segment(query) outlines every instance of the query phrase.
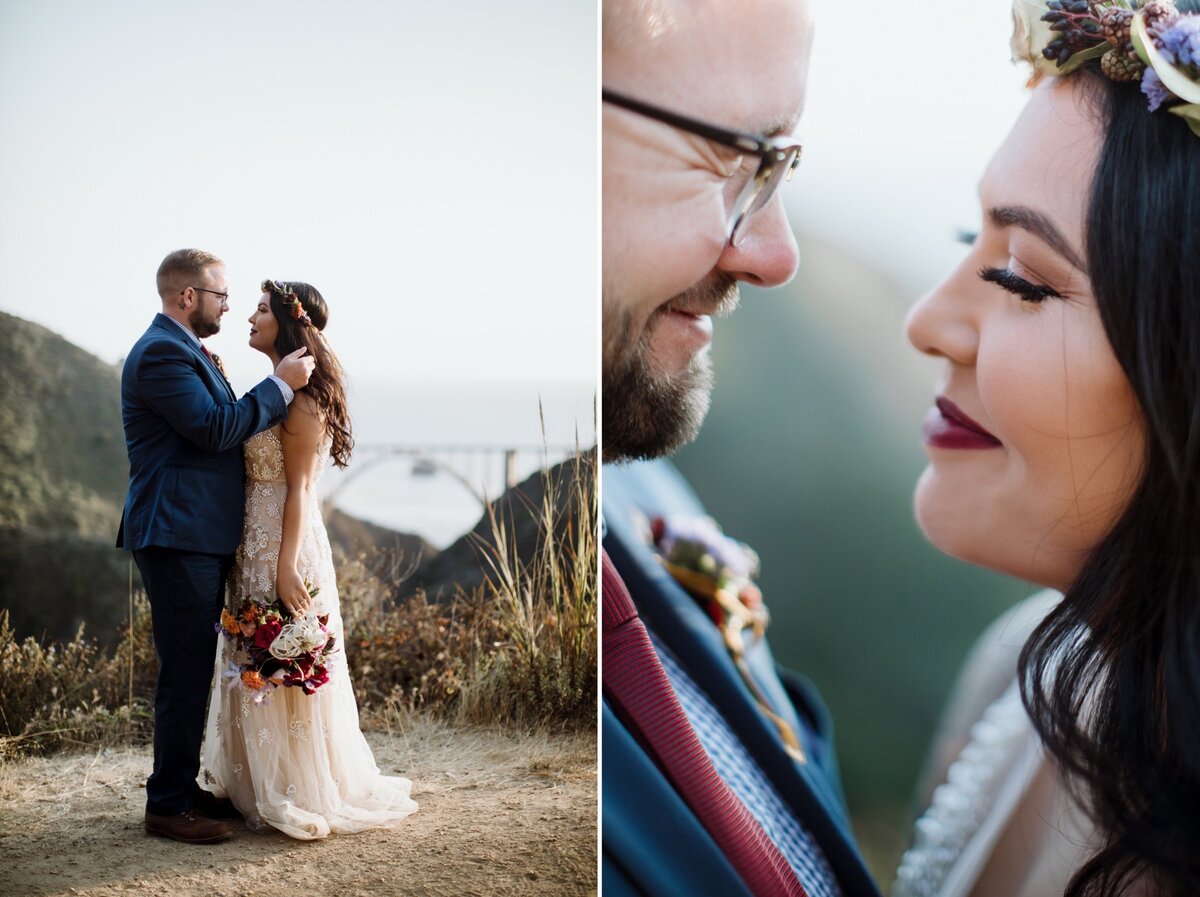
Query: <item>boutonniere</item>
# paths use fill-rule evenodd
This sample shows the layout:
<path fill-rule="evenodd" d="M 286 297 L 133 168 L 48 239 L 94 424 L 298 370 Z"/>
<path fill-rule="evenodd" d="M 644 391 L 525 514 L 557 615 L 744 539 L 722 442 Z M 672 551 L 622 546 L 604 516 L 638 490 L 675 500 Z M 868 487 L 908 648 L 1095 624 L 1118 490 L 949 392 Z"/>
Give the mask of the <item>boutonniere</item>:
<path fill-rule="evenodd" d="M 226 381 L 228 383 L 229 379 L 220 356 L 215 353 L 210 353 L 213 362 L 221 375 Z"/>
<path fill-rule="evenodd" d="M 743 630 L 752 628 L 756 637 L 761 638 L 769 622 L 769 616 L 760 591 L 753 581 L 760 569 L 759 557 L 752 548 L 725 535 L 712 517 L 660 518 L 651 521 L 652 538 L 663 564 L 677 581 L 698 600 L 732 645 L 744 652 Z"/>
<path fill-rule="evenodd" d="M 802 763 L 805 759 L 798 737 L 789 724 L 771 709 L 769 702 L 752 676 L 746 658 L 746 630 L 756 641 L 763 638 L 770 619 L 761 591 L 754 581 L 760 570 L 759 556 L 750 546 L 726 536 L 712 517 L 657 517 L 650 521 L 650 536 L 659 559 L 667 571 L 701 606 L 720 631 L 725 647 L 759 707 L 778 730 L 788 753 Z"/>

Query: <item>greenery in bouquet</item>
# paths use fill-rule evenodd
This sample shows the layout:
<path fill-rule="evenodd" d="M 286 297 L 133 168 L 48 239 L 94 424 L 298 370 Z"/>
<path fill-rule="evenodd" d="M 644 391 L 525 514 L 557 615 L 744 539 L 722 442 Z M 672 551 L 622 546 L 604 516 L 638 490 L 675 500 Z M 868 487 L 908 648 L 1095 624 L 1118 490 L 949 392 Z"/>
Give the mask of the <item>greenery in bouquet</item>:
<path fill-rule="evenodd" d="M 309 696 L 330 679 L 327 659 L 336 648 L 336 637 L 328 627 L 329 615 L 310 613 L 298 616 L 292 615 L 278 599 L 270 602 L 246 598 L 237 610 L 223 609 L 218 629 L 222 635 L 233 642 L 232 660 L 224 675 L 232 686 L 240 686 L 254 693 L 256 702 L 262 702 L 277 686 L 298 687 Z M 309 595 L 315 598 L 318 589 L 309 587 Z"/>

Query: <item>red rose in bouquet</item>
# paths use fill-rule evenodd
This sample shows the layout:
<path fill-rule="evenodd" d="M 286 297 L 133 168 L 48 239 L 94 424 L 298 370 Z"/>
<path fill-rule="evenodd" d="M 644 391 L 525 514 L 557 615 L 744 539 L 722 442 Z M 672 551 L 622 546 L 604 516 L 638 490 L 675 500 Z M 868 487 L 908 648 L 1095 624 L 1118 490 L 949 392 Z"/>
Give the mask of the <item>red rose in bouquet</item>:
<path fill-rule="evenodd" d="M 278 618 L 271 618 L 266 622 L 259 625 L 255 631 L 253 639 L 255 646 L 263 650 L 268 650 L 276 637 L 282 629 L 282 621 Z"/>

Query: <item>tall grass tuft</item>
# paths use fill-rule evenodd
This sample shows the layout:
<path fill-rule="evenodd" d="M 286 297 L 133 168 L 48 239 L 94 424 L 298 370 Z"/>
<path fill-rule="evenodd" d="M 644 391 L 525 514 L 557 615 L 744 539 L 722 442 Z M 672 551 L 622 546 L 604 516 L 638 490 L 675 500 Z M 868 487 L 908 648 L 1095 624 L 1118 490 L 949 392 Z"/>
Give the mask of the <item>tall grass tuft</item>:
<path fill-rule="evenodd" d="M 475 678 L 464 695 L 461 713 L 471 720 L 497 719 L 512 722 L 556 721 L 574 724 L 594 723 L 597 697 L 597 583 L 598 497 L 595 452 L 577 452 L 567 464 L 543 471 L 541 505 L 528 507 L 538 522 L 538 544 L 531 558 L 521 558 L 516 550 L 511 519 L 505 519 L 491 503 L 487 510 L 491 536 L 477 540 L 487 575 L 485 586 L 493 603 L 504 650 L 494 656 L 486 673 Z"/>

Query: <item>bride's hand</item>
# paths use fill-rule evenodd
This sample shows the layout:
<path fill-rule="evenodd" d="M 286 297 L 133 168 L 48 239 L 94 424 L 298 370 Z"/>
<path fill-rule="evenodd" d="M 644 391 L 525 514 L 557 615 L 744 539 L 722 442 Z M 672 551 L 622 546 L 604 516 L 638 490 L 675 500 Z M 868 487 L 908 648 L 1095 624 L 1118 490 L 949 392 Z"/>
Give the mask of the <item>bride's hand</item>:
<path fill-rule="evenodd" d="M 276 582 L 276 593 L 286 608 L 294 615 L 302 615 L 311 604 L 312 599 L 302 579 L 297 571 L 293 570 L 282 571 L 278 574 Z"/>

